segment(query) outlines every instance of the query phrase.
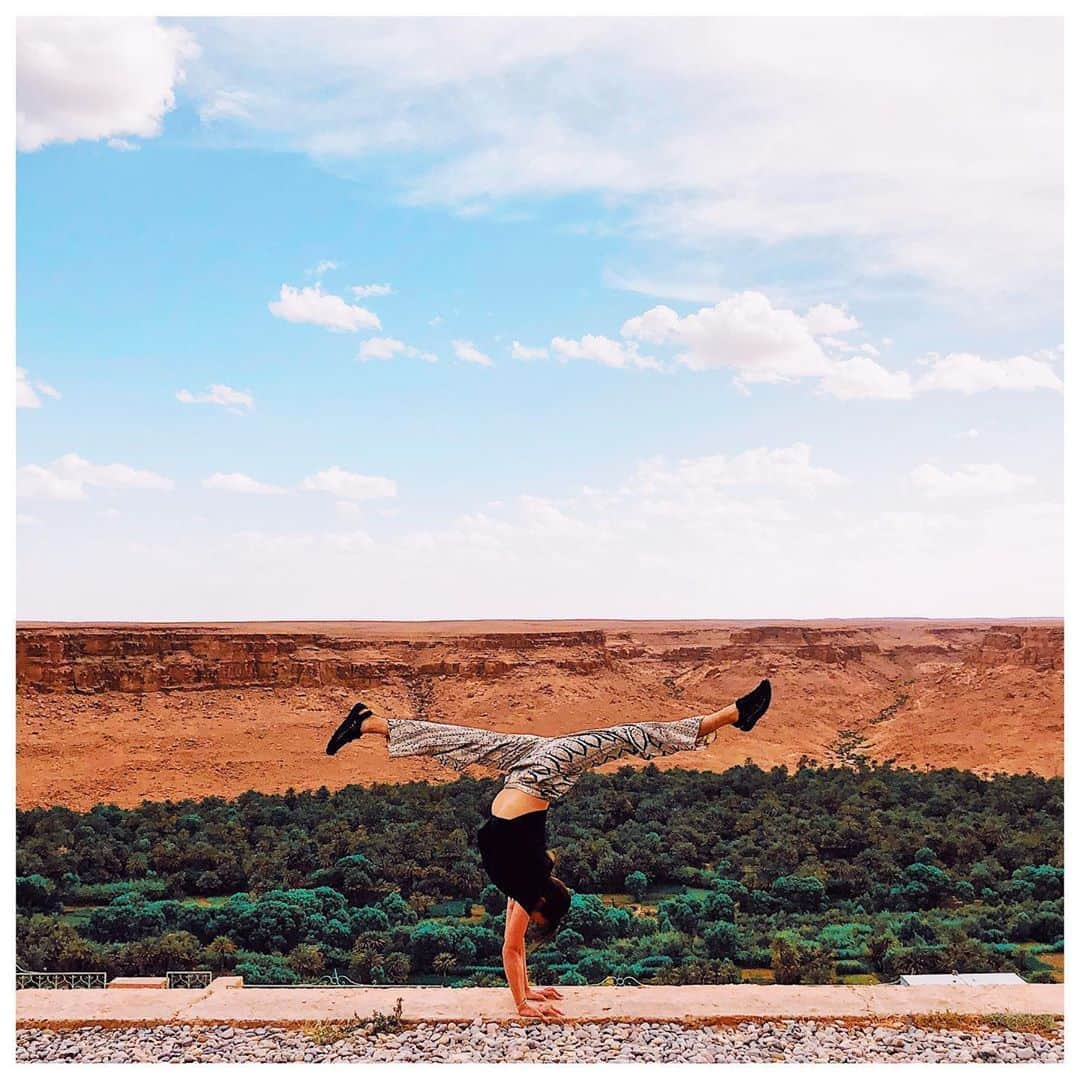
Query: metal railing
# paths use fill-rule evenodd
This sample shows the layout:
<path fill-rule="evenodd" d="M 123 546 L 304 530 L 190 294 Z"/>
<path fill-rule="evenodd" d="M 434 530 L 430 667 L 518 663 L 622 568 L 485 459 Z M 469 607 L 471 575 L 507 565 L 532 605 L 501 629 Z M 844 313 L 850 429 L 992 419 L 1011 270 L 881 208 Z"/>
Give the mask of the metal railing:
<path fill-rule="evenodd" d="M 198 970 L 196 971 L 170 971 L 166 973 L 169 989 L 207 989 L 213 979 L 213 972 L 206 970 Z"/>
<path fill-rule="evenodd" d="M 71 989 L 105 989 L 107 984 L 107 972 L 37 972 L 16 970 L 16 989 L 43 989 L 48 990 Z"/>
<path fill-rule="evenodd" d="M 375 989 L 414 988 L 412 984 L 372 983 L 365 983 L 357 982 L 345 975 L 341 974 L 336 969 L 331 973 L 327 973 L 312 980 L 295 983 L 264 984 L 245 982 L 245 988 L 274 989 L 292 989 L 319 988 L 337 986 L 352 988 Z"/>
<path fill-rule="evenodd" d="M 362 985 L 357 983 L 346 975 L 340 974 L 336 969 L 331 973 L 325 974 L 312 981 L 309 985 L 316 986 L 357 986 Z"/>

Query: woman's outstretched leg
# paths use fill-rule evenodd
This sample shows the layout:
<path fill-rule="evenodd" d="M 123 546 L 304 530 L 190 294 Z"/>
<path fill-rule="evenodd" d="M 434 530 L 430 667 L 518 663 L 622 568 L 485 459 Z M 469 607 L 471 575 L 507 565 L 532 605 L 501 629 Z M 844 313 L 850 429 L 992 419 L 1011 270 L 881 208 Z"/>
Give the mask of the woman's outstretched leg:
<path fill-rule="evenodd" d="M 370 716 L 363 721 L 361 725 L 361 734 L 379 734 L 388 738 L 389 731 L 386 719 L 380 717 Z"/>
<path fill-rule="evenodd" d="M 326 752 L 332 754 L 348 742 L 367 734 L 381 735 L 386 739 L 389 756 L 431 756 L 448 766 L 461 769 L 470 764 L 479 763 L 506 768 L 535 748 L 541 737 L 520 733 L 509 733 L 446 723 L 437 723 L 413 718 L 377 717 L 362 703 L 357 703 L 330 741 Z"/>
<path fill-rule="evenodd" d="M 730 725 L 745 731 L 750 730 L 767 708 L 771 697 L 771 687 L 765 679 L 757 688 L 725 708 L 709 714 L 698 714 L 671 721 L 641 721 L 574 732 L 566 735 L 541 740 L 534 751 L 519 759 L 508 778 L 509 784 L 545 799 L 556 799 L 566 793 L 582 772 L 621 757 L 638 757 L 648 759 L 707 746 L 714 741 L 718 728 Z"/>
<path fill-rule="evenodd" d="M 505 769 L 534 749 L 541 740 L 539 736 L 521 733 L 502 732 L 449 723 L 438 723 L 417 719 L 390 717 L 385 720 L 388 752 L 391 757 L 417 755 L 433 756 L 443 764 L 459 769 L 477 763 Z"/>
<path fill-rule="evenodd" d="M 711 734 L 721 727 L 733 724 L 738 720 L 737 706 L 733 703 L 723 709 L 700 717 L 699 731 L 701 735 Z"/>
<path fill-rule="evenodd" d="M 729 725 L 743 731 L 750 731 L 771 704 L 771 682 L 765 678 L 754 689 L 725 708 L 699 717 L 699 737 L 703 738 L 714 733 L 720 728 Z"/>
<path fill-rule="evenodd" d="M 585 771 L 622 757 L 652 758 L 706 745 L 715 739 L 715 732 L 701 732 L 701 716 L 695 715 L 672 721 L 644 721 L 578 731 L 542 740 L 535 750 L 515 763 L 507 777 L 507 786 L 518 788 L 537 797 L 551 801 L 562 797 Z"/>

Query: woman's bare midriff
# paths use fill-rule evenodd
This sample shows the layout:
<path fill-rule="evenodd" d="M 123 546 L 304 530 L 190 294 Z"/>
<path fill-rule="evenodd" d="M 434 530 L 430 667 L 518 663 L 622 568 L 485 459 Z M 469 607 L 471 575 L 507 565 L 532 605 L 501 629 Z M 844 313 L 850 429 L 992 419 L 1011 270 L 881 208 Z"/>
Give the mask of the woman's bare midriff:
<path fill-rule="evenodd" d="M 505 787 L 498 792 L 491 805 L 491 812 L 493 816 L 509 819 L 530 812 L 545 809 L 549 806 L 549 801 L 535 796 L 516 788 Z"/>

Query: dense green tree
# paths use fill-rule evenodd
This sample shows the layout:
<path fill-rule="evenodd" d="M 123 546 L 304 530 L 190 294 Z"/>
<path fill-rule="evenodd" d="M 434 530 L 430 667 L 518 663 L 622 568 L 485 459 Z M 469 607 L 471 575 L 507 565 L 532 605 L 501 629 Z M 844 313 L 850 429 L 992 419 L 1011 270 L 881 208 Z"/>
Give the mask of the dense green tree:
<path fill-rule="evenodd" d="M 488 883 L 482 890 L 480 896 L 480 901 L 485 910 L 488 914 L 495 915 L 499 914 L 506 908 L 506 897 L 494 884 Z"/>
<path fill-rule="evenodd" d="M 816 985 L 835 981 L 834 961 L 828 950 L 809 942 L 803 941 L 791 934 L 782 934 L 773 939 L 772 946 L 772 968 L 775 982 L 779 984 L 793 984 Z"/>
<path fill-rule="evenodd" d="M 101 953 L 95 945 L 81 937 L 74 928 L 57 918 L 39 914 L 28 917 L 18 916 L 16 920 L 16 958 L 21 967 L 30 971 L 99 971 L 104 969 L 104 961 Z"/>
<path fill-rule="evenodd" d="M 636 900 L 641 900 L 647 891 L 649 883 L 647 875 L 640 870 L 634 870 L 625 876 L 624 881 L 624 889 L 628 893 Z"/>
<path fill-rule="evenodd" d="M 566 927 L 558 931 L 555 941 L 556 947 L 561 954 L 573 960 L 577 959 L 584 947 L 585 941 L 583 935 L 571 927 Z"/>
<path fill-rule="evenodd" d="M 199 961 L 215 974 L 231 972 L 236 965 L 237 948 L 234 942 L 226 936 L 218 936 L 213 939 L 203 950 Z"/>
<path fill-rule="evenodd" d="M 715 890 L 706 895 L 702 904 L 702 917 L 708 921 L 733 921 L 735 916 L 735 903 L 732 897 L 725 891 Z"/>
<path fill-rule="evenodd" d="M 94 910 L 87 922 L 87 935 L 98 942 L 130 942 L 163 934 L 166 930 L 166 920 L 160 901 L 144 901 L 136 893 L 127 893 L 118 897 L 109 905 Z"/>
<path fill-rule="evenodd" d="M 418 923 L 418 915 L 405 901 L 399 892 L 394 891 L 380 899 L 377 906 L 386 913 L 391 925 L 414 924 Z"/>
<path fill-rule="evenodd" d="M 886 931 L 873 934 L 867 941 L 867 955 L 869 963 L 874 971 L 883 972 L 885 957 L 889 950 L 898 947 L 899 943 L 896 938 L 891 932 Z"/>
<path fill-rule="evenodd" d="M 407 953 L 395 951 L 388 954 L 382 962 L 376 969 L 376 982 L 384 984 L 402 984 L 406 982 L 411 970 L 411 963 Z"/>
<path fill-rule="evenodd" d="M 735 957 L 742 948 L 742 936 L 737 926 L 732 922 L 718 921 L 706 927 L 702 935 L 707 952 L 710 957 L 716 959 L 730 959 Z"/>
<path fill-rule="evenodd" d="M 434 957 L 431 963 L 432 970 L 441 975 L 445 984 L 446 976 L 456 967 L 457 963 L 456 959 L 453 953 L 447 952 L 441 952 Z"/>
<path fill-rule="evenodd" d="M 234 969 L 235 975 L 242 977 L 245 983 L 251 985 L 291 985 L 299 981 L 297 975 L 281 955 L 262 955 L 255 953 L 247 953 Z"/>
<path fill-rule="evenodd" d="M 326 965 L 323 953 L 316 945 L 301 943 L 294 947 L 288 955 L 287 960 L 290 967 L 302 981 L 311 981 L 316 979 L 324 973 Z"/>
<path fill-rule="evenodd" d="M 587 943 L 607 940 L 609 927 L 607 916 L 608 909 L 599 896 L 577 892 L 573 895 L 570 908 L 562 922 L 562 927 L 576 930 Z"/>
<path fill-rule="evenodd" d="M 810 912 L 820 910 L 826 899 L 825 887 L 819 879 L 811 876 L 792 874 L 778 877 L 773 883 L 771 892 L 774 898 L 780 902 L 787 910 L 797 912 Z"/>
<path fill-rule="evenodd" d="M 19 914 L 29 915 L 37 913 L 49 914 L 61 911 L 63 907 L 57 888 L 53 881 L 39 874 L 16 877 L 16 906 Z"/>
<path fill-rule="evenodd" d="M 1013 881 L 1031 884 L 1033 900 L 1048 900 L 1061 898 L 1064 893 L 1064 871 L 1062 867 L 1046 865 L 1039 866 L 1026 866 L 1019 868 L 1013 872 L 1012 877 Z"/>
<path fill-rule="evenodd" d="M 699 901 L 678 896 L 670 900 L 664 901 L 658 906 L 658 915 L 663 925 L 665 918 L 669 925 L 681 932 L 692 936 L 697 934 L 702 915 L 702 905 Z"/>

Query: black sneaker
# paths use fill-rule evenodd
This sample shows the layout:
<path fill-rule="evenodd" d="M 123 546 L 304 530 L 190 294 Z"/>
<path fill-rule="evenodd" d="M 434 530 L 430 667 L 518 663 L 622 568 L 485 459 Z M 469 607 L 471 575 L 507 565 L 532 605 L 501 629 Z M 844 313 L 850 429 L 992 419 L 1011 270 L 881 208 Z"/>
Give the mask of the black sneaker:
<path fill-rule="evenodd" d="M 326 747 L 326 754 L 332 756 L 345 744 L 360 737 L 362 724 L 365 719 L 373 715 L 371 710 L 362 702 L 357 702 L 333 734 Z"/>
<path fill-rule="evenodd" d="M 771 701 L 771 682 L 765 678 L 754 690 L 736 700 L 739 717 L 732 725 L 742 731 L 747 732 L 751 730 L 759 719 L 767 710 Z"/>

